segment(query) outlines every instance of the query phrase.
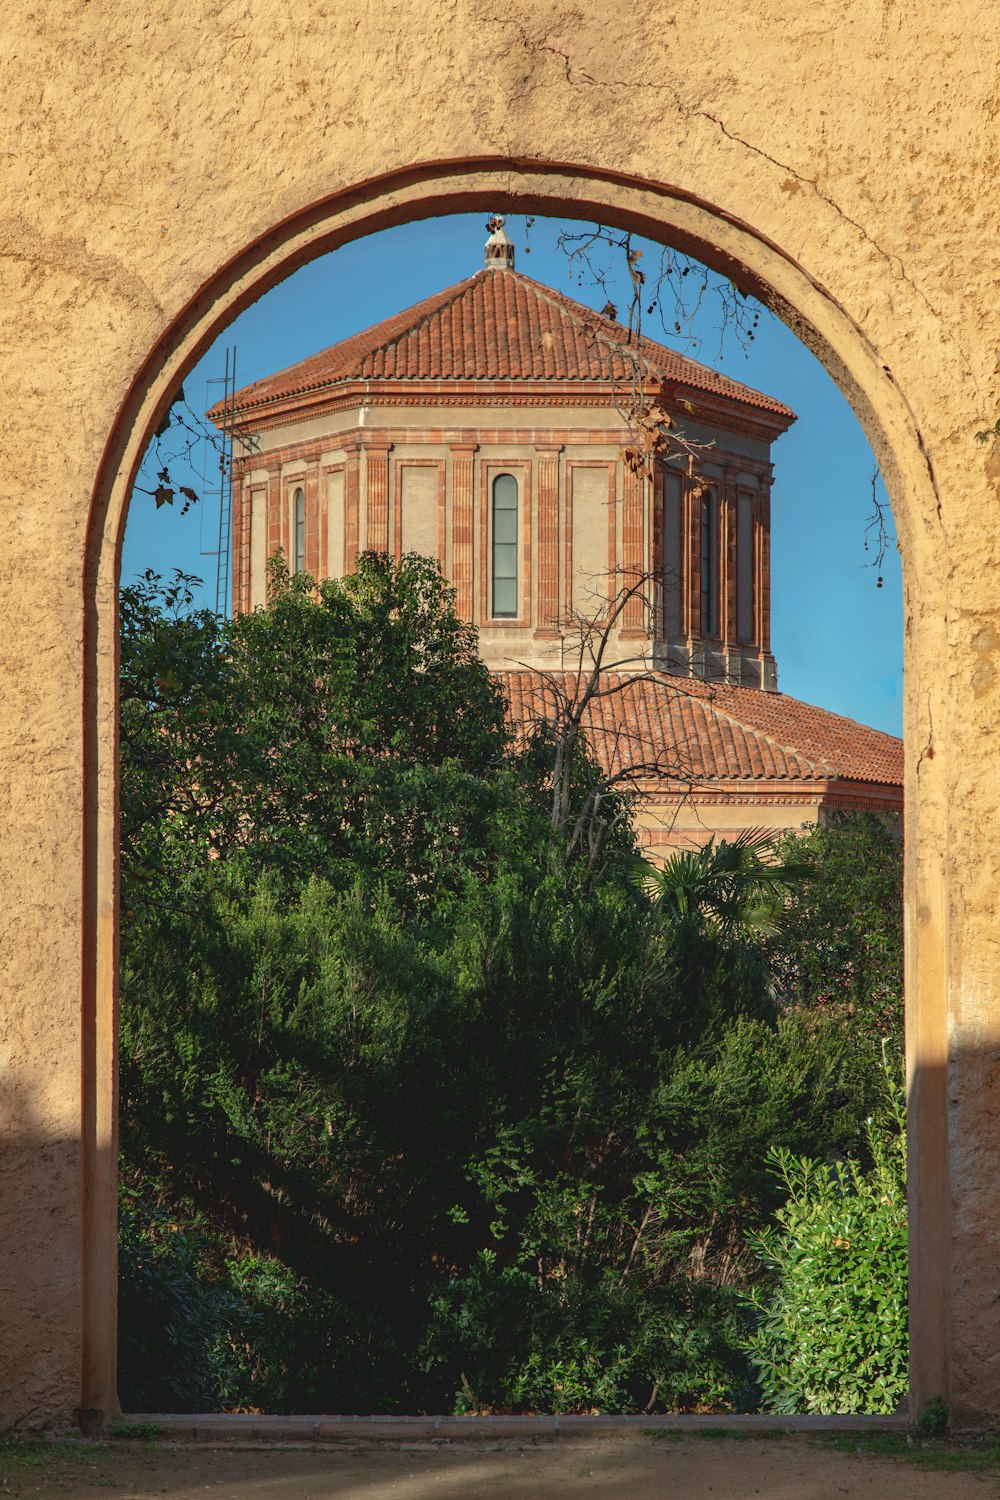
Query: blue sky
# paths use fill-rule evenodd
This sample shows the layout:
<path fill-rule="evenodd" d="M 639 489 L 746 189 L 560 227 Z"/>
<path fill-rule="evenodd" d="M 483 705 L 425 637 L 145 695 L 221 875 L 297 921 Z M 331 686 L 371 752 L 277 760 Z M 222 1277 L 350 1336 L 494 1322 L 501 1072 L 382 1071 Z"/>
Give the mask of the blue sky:
<path fill-rule="evenodd" d="M 900 560 L 893 544 L 883 561 L 881 589 L 864 544 L 874 462 L 867 440 L 847 403 L 821 365 L 777 319 L 763 313 L 748 353 L 728 334 L 719 350 L 719 300 L 709 295 L 691 326 L 696 342 L 666 337 L 656 317 L 644 317 L 643 331 L 784 401 L 800 419 L 775 445 L 772 520 L 772 639 L 782 691 L 896 734 L 901 733 L 902 619 Z M 242 385 L 305 357 L 471 274 L 482 265 L 485 214 L 423 220 L 357 241 L 300 269 L 241 315 L 185 379 L 185 393 L 194 409 L 201 412 L 221 394 L 226 346 L 237 346 L 237 383 Z M 150 567 L 165 575 L 178 567 L 205 580 L 203 603 L 214 604 L 218 523 L 218 462 L 208 450 L 195 462 L 205 473 L 192 481 L 204 499 L 184 516 L 137 494 L 129 513 L 122 562 L 123 584 Z M 556 239 L 559 230 L 582 228 L 564 221 L 535 220 L 525 254 L 526 220 L 516 215 L 507 219 L 507 232 L 517 246 L 517 269 L 599 309 L 609 292 L 576 277 Z M 629 302 L 621 274 L 607 285 L 621 310 Z M 660 256 L 660 247 L 647 246 L 641 265 L 652 275 Z M 599 258 L 617 267 L 621 259 L 609 251 Z"/>

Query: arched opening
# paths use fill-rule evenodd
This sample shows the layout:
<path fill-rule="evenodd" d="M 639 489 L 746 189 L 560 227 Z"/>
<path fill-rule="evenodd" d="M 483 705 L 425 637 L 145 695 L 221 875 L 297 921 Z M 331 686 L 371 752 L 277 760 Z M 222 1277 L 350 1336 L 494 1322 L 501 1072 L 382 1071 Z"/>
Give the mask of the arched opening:
<path fill-rule="evenodd" d="M 86 993 L 92 1008 L 89 1091 L 91 1177 L 85 1243 L 85 1404 L 113 1410 L 113 1256 L 108 1254 L 113 1218 L 114 764 L 108 756 L 106 730 L 113 714 L 115 692 L 112 638 L 116 563 L 130 479 L 146 442 L 182 374 L 229 317 L 293 266 L 326 248 L 386 223 L 433 214 L 444 206 L 545 208 L 549 212 L 586 213 L 684 246 L 775 306 L 817 352 L 848 393 L 869 434 L 887 477 L 906 553 L 907 529 L 932 503 L 932 492 L 906 406 L 860 334 L 798 267 L 747 229 L 683 195 L 596 176 L 520 171 L 513 189 L 508 175 L 481 165 L 451 174 L 445 189 L 440 168 L 361 190 L 350 202 L 323 204 L 253 248 L 201 295 L 151 358 L 112 437 L 94 515 L 90 572 L 87 703 L 93 793 L 88 803 L 92 946 Z M 924 1364 L 932 1387 L 940 1371 L 927 1356 Z M 934 1330 L 925 1319 L 922 1336 L 929 1341 Z"/>

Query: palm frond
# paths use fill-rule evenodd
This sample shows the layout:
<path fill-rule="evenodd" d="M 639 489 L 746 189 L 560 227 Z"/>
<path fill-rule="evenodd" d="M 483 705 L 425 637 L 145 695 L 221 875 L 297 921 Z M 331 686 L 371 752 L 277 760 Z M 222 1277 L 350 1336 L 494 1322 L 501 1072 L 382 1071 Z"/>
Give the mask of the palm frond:
<path fill-rule="evenodd" d="M 783 905 L 780 894 L 814 873 L 806 862 L 778 859 L 773 834 L 767 829 L 749 828 L 732 840 L 710 840 L 700 848 L 676 851 L 658 868 L 638 859 L 630 878 L 635 886 L 667 915 L 683 920 L 696 916 L 731 936 L 739 932 L 754 940 L 769 936 L 780 928 Z"/>

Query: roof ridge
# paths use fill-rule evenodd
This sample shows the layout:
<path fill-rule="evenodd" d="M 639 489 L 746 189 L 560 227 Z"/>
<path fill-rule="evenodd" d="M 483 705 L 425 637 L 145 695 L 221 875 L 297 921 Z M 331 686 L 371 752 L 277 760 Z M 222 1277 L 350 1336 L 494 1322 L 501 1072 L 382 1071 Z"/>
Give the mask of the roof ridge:
<path fill-rule="evenodd" d="M 625 693 L 589 705 L 587 731 L 599 760 L 610 752 L 609 729 L 619 718 L 643 744 L 666 735 L 677 751 L 681 765 L 709 784 L 716 780 L 902 785 L 902 744 L 898 737 L 789 696 L 729 682 L 710 683 L 661 671 L 633 674 L 609 668 L 605 687 L 623 686 Z M 578 675 L 568 668 L 543 670 L 514 664 L 499 672 L 517 720 L 521 706 L 548 700 L 550 690 Z M 800 732 L 810 750 L 800 748 Z M 683 775 L 676 766 L 671 775 Z"/>
<path fill-rule="evenodd" d="M 461 281 L 419 300 L 411 305 L 314 352 L 276 372 L 262 377 L 237 390 L 234 395 L 239 406 L 239 397 L 248 396 L 259 387 L 270 385 L 279 375 L 288 378 L 338 349 L 364 341 L 367 335 L 375 333 L 412 313 L 422 309 L 416 321 L 407 323 L 398 333 L 389 336 L 381 342 L 360 343 L 366 357 L 374 352 L 386 349 L 426 323 L 461 296 L 485 273 L 477 272 Z M 321 373 L 314 382 L 292 387 L 294 394 L 301 394 L 311 389 L 347 381 L 355 377 L 349 374 L 333 375 Z M 209 409 L 208 416 L 221 408 L 223 403 L 219 401 Z"/>
<path fill-rule="evenodd" d="M 633 336 L 634 331 L 594 310 L 587 307 L 554 288 L 549 288 L 542 283 L 515 270 L 511 270 L 501 273 L 514 275 L 534 289 L 539 298 L 557 307 L 571 318 L 576 320 L 580 311 L 586 312 L 608 329 L 626 335 L 626 342 Z M 678 358 L 687 361 L 689 357 L 667 350 Z M 653 341 L 644 340 L 641 334 L 634 334 L 640 343 Z"/>
<path fill-rule="evenodd" d="M 621 358 L 621 348 L 636 347 L 637 359 L 646 365 L 651 373 L 663 380 L 669 378 L 657 365 L 645 345 L 696 370 L 700 373 L 718 378 L 718 372 L 681 352 L 659 344 L 641 332 L 582 304 L 555 288 L 551 288 L 520 272 L 511 271 L 535 290 L 540 299 L 558 308 L 573 321 L 581 322 L 580 313 L 586 313 L 600 325 L 608 338 L 614 340 L 615 346 L 609 352 L 612 358 L 616 355 Z M 731 381 L 735 386 L 743 383 Z M 744 385 L 742 389 L 753 389 Z"/>
<path fill-rule="evenodd" d="M 657 341 L 641 331 L 633 329 L 578 302 L 567 294 L 538 281 L 512 268 L 504 268 L 503 274 L 511 274 L 533 287 L 542 298 L 561 307 L 570 317 L 575 317 L 581 312 L 587 313 L 600 323 L 609 334 L 622 334 L 626 347 L 633 338 L 638 345 L 640 356 L 650 367 L 653 373 L 666 380 L 672 378 L 659 368 L 649 349 L 692 368 L 700 374 L 718 381 L 725 380 L 731 385 L 758 396 L 767 394 L 727 375 L 723 376 L 712 366 L 697 360 L 689 355 Z M 767 397 L 777 406 L 790 410 L 774 398 Z"/>
<path fill-rule="evenodd" d="M 719 685 L 725 688 L 758 695 L 769 705 L 781 702 L 791 704 L 798 708 L 826 716 L 852 728 L 899 743 L 901 742 L 901 736 L 865 723 L 853 717 L 777 690 L 772 691 L 733 682 L 728 682 Z"/>
<path fill-rule="evenodd" d="M 403 317 L 409 312 L 424 306 L 425 310 L 415 321 L 408 322 L 400 332 L 380 343 L 370 343 L 367 347 L 367 357 L 380 352 L 419 332 L 434 317 L 439 315 L 466 294 L 479 279 L 487 274 L 483 269 L 435 294 L 377 323 L 373 329 L 362 330 L 352 338 L 361 338 L 365 334 Z M 346 343 L 347 339 L 339 342 Z"/>

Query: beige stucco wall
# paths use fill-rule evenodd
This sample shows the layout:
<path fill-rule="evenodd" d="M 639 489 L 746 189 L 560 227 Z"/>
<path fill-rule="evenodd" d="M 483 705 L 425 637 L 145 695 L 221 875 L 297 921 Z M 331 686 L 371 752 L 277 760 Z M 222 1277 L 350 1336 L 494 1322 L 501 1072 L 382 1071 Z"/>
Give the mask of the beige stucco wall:
<path fill-rule="evenodd" d="M 661 791 L 636 806 L 634 821 L 644 856 L 657 860 L 674 849 L 700 847 L 713 838 L 733 839 L 750 830 L 765 828 L 778 835 L 807 830 L 827 821 L 840 810 L 874 812 L 895 819 L 898 813 L 888 811 L 899 788 L 879 786 L 834 790 L 832 796 L 827 785 L 821 783 L 811 790 L 793 790 L 779 784 L 766 789 L 736 784 L 715 792 L 705 784 L 672 799 Z"/>
<path fill-rule="evenodd" d="M 0 1424 L 67 1421 L 79 1403 L 112 1411 L 111 1065 L 114 944 L 113 589 L 129 468 L 183 372 L 228 316 L 293 265 L 363 228 L 458 206 L 581 212 L 670 237 L 762 290 L 818 350 L 853 402 L 884 464 L 906 560 L 909 1009 L 913 1170 L 914 1390 L 917 1407 L 940 1392 L 963 1424 L 1000 1420 L 1000 1303 L 996 1295 L 1000 1206 L 1000 949 L 997 942 L 1000 662 L 998 457 L 972 438 L 997 412 L 1000 245 L 996 120 L 1000 30 L 996 5 L 976 0 L 733 0 L 724 10 L 694 0 L 635 8 L 588 0 L 537 7 L 526 0 L 374 5 L 361 0 L 237 0 L 223 8 L 202 0 L 43 0 L 5 15 L 0 382 L 2 749 L 4 1216 L 0 1263 Z"/>

